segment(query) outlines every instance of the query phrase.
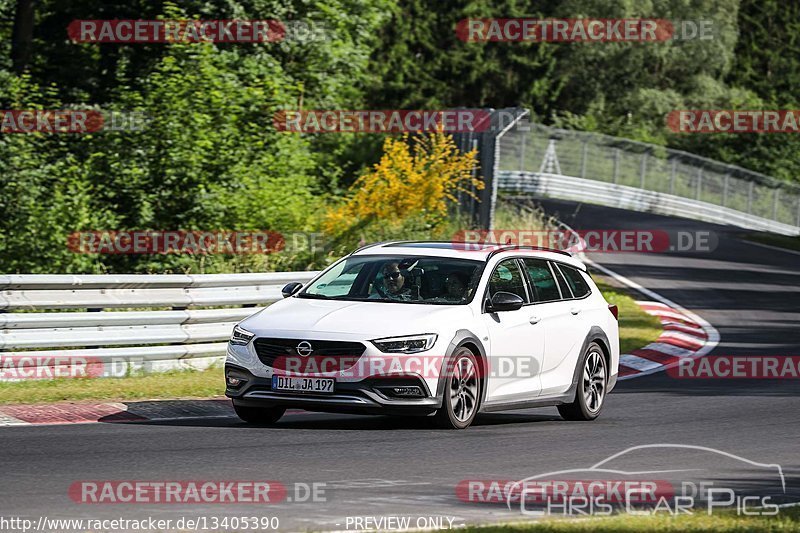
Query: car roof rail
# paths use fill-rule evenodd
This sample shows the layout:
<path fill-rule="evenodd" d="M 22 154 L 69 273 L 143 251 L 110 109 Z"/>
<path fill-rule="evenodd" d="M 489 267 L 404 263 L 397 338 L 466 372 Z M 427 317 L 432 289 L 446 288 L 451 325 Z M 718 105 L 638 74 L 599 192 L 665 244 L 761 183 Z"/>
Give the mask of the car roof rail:
<path fill-rule="evenodd" d="M 366 249 L 379 246 L 413 244 L 439 244 L 444 243 L 457 244 L 480 244 L 486 247 L 497 247 L 490 251 L 486 259 L 487 261 L 496 254 L 517 249 L 522 250 L 542 251 L 556 253 L 569 257 L 573 257 L 573 254 L 567 251 L 555 248 L 534 246 L 518 245 L 509 243 L 505 244 L 490 242 L 477 243 L 435 240 L 396 240 L 392 241 L 384 241 L 365 245 L 353 251 L 348 255 L 353 255 Z"/>
<path fill-rule="evenodd" d="M 347 255 L 351 256 L 359 252 L 369 248 L 390 244 L 397 242 L 403 242 L 401 241 L 383 241 L 381 242 L 377 242 L 368 244 L 360 247 L 353 251 Z"/>
<path fill-rule="evenodd" d="M 526 246 L 511 244 L 507 244 L 503 245 L 498 245 L 497 249 L 491 251 L 486 258 L 487 261 L 496 254 L 508 251 L 517 250 L 528 250 L 549 252 L 556 253 L 569 257 L 573 257 L 571 253 L 567 251 L 548 247 L 530 246 Z"/>

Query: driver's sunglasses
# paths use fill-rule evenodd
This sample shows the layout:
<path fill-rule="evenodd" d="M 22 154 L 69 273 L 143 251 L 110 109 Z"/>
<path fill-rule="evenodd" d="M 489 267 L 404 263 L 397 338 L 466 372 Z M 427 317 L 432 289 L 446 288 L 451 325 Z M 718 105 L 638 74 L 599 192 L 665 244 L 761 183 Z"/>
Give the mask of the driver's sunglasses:
<path fill-rule="evenodd" d="M 391 272 L 385 272 L 383 273 L 384 277 L 387 277 L 393 279 L 398 279 L 402 273 L 398 271 L 393 271 Z"/>

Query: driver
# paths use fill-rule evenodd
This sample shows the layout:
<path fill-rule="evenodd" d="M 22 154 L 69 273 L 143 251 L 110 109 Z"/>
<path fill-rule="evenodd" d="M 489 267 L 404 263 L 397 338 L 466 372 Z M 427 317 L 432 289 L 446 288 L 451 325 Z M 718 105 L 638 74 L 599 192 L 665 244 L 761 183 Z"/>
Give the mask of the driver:
<path fill-rule="evenodd" d="M 410 287 L 406 285 L 406 279 L 399 267 L 399 262 L 390 262 L 385 264 L 382 270 L 382 274 L 383 280 L 382 287 L 376 286 L 377 290 L 379 296 L 402 300 L 412 300 L 412 295 Z"/>

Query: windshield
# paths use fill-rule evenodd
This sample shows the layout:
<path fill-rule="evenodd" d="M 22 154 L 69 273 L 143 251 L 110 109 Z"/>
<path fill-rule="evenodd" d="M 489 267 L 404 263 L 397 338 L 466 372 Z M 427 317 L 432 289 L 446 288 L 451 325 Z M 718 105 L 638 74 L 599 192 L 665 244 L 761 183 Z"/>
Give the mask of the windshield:
<path fill-rule="evenodd" d="M 301 298 L 309 298 L 364 301 L 457 305 L 469 303 L 474 295 L 484 263 L 480 261 L 440 257 L 409 256 L 370 256 L 351 256 L 336 264 L 297 296 Z"/>

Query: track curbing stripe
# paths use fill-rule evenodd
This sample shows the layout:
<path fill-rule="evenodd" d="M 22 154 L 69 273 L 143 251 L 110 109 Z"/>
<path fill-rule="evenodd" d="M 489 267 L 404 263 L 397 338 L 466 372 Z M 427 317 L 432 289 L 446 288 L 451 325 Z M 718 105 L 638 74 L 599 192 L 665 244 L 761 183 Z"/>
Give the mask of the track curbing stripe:
<path fill-rule="evenodd" d="M 658 317 L 662 324 L 664 331 L 657 341 L 629 354 L 621 355 L 620 362 L 626 356 L 632 356 L 642 360 L 650 361 L 656 365 L 648 368 L 641 364 L 638 370 L 628 365 L 624 374 L 620 371 L 619 380 L 633 379 L 665 370 L 676 365 L 683 358 L 697 358 L 706 355 L 718 345 L 720 337 L 718 331 L 700 316 L 688 310 L 657 293 L 613 271 L 594 262 L 583 255 L 582 260 L 589 265 L 619 282 L 654 300 L 635 302 L 647 313 Z M 682 331 L 684 329 L 699 329 L 703 333 L 695 335 L 688 331 Z M 663 357 L 664 362 L 652 361 L 658 357 Z M 636 351 L 643 355 L 637 357 Z M 684 334 L 678 337 L 680 330 Z M 635 361 L 633 358 L 626 361 Z"/>

